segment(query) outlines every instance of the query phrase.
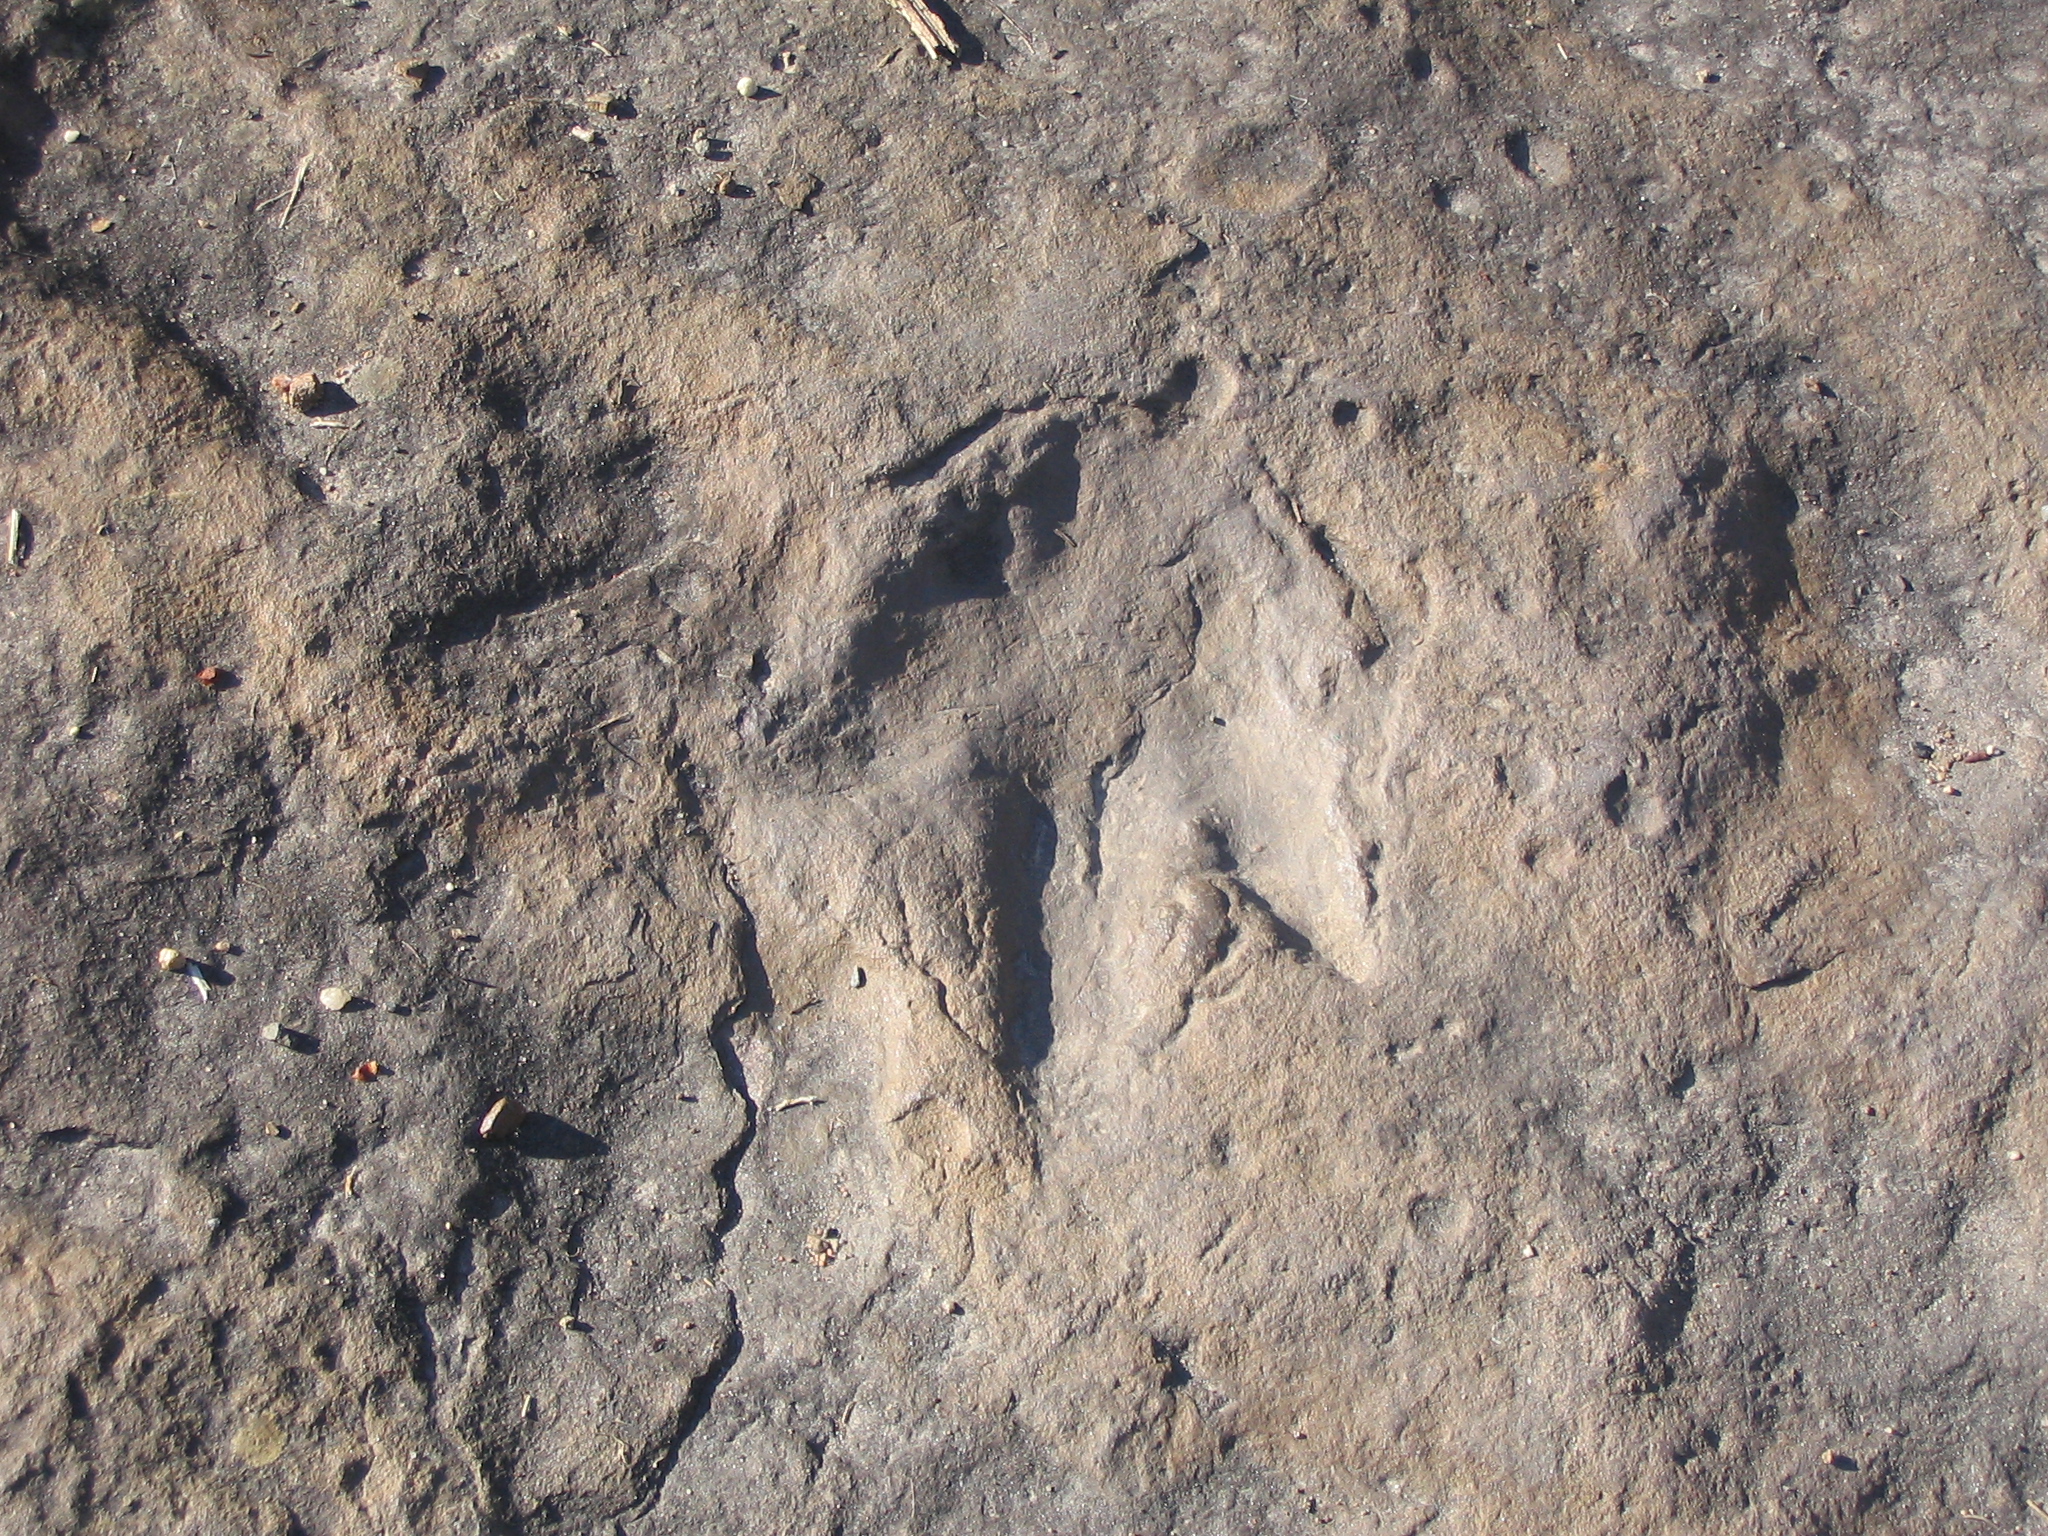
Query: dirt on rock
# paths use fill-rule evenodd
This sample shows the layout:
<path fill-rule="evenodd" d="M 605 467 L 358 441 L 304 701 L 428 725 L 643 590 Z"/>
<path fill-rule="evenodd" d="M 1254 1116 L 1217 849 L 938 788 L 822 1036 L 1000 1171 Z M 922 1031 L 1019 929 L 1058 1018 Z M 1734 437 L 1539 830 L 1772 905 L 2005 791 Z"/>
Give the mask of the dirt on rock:
<path fill-rule="evenodd" d="M 0 673 L 0 1528 L 25 1532 L 481 1533 L 2022 1532 L 2048 1505 L 2041 926 L 2048 911 L 2048 414 L 2048 10 L 2024 0 L 1674 0 L 809 3 L 783 9 L 423 0 L 20 0 L 0 33 Z"/>

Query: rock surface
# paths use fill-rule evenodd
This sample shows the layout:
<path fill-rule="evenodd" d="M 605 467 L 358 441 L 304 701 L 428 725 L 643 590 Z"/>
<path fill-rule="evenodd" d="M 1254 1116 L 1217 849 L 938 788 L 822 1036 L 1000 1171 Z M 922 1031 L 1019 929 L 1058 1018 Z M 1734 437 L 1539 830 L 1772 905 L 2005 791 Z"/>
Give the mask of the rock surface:
<path fill-rule="evenodd" d="M 2048 1503 L 2042 1081 L 2048 447 L 2040 373 L 2048 231 L 2048 10 L 2027 2 L 963 1 L 957 66 L 929 60 L 889 6 L 23 1 L 0 17 L 0 503 L 24 521 L 1 599 L 0 1527 L 23 1532 L 2018 1531 Z M 503 1143 L 476 1134 L 503 1095 L 532 1111 Z"/>

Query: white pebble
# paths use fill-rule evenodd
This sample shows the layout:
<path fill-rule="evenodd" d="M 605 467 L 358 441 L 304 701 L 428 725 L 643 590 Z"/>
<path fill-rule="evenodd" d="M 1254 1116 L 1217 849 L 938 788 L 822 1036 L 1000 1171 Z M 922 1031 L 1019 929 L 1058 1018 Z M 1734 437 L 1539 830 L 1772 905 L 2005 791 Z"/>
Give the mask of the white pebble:
<path fill-rule="evenodd" d="M 62 141 L 67 144 L 76 144 L 82 141 L 85 136 L 81 130 L 73 129 L 66 129 L 62 135 Z"/>
<path fill-rule="evenodd" d="M 329 987 L 321 990 L 318 996 L 319 1005 L 326 1011 L 339 1013 L 347 1010 L 355 1000 L 354 995 L 345 988 L 337 987 Z"/>
<path fill-rule="evenodd" d="M 738 94 L 744 98 L 751 99 L 757 95 L 759 87 L 755 79 L 751 76 L 740 76 L 736 84 Z"/>

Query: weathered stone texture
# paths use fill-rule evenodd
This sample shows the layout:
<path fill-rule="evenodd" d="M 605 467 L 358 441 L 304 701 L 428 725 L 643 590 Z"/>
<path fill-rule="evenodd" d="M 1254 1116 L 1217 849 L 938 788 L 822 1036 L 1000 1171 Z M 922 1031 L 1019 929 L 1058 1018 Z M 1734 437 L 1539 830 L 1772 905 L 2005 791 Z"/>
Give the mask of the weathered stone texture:
<path fill-rule="evenodd" d="M 31 0 L 0 22 L 0 507 L 24 519 L 0 622 L 0 1527 L 27 1532 L 627 1533 L 2020 1531 L 2048 1502 L 2041 1029 L 2048 636 L 2042 346 L 2048 229 L 2048 10 L 2030 3 L 968 1 L 951 14 L 963 60 L 934 63 L 882 0 L 760 6 Z M 502 1142 L 476 1132 L 503 1094 L 533 1112 Z M 166 944 L 202 959 L 207 992 L 154 960 Z"/>

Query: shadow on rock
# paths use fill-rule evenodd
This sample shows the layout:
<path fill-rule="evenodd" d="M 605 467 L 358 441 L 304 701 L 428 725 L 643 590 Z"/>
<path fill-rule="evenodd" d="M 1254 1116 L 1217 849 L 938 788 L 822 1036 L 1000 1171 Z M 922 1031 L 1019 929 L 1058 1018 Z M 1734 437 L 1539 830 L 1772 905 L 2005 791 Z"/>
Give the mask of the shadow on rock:
<path fill-rule="evenodd" d="M 571 1160 L 608 1154 L 610 1149 L 605 1142 L 553 1116 L 539 1112 L 530 1112 L 521 1124 L 514 1139 L 514 1144 L 520 1152 L 533 1157 L 560 1160 Z"/>
<path fill-rule="evenodd" d="M 304 409 L 304 414 L 315 419 L 340 415 L 358 408 L 361 403 L 340 382 L 333 380 L 324 380 L 319 383 L 316 393 Z"/>

